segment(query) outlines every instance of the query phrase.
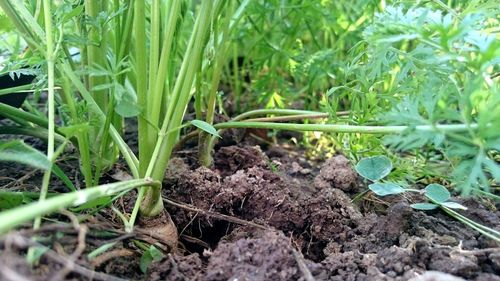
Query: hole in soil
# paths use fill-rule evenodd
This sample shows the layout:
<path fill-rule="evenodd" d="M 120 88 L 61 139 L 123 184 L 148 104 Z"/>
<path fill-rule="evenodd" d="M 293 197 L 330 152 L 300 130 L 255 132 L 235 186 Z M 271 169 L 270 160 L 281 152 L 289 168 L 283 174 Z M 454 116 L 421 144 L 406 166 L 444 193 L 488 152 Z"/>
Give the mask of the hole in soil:
<path fill-rule="evenodd" d="M 315 262 L 319 262 L 323 261 L 326 257 L 324 253 L 324 249 L 326 248 L 327 244 L 328 243 L 324 241 L 320 241 L 315 239 L 311 241 L 307 241 L 309 240 L 309 238 L 305 238 L 307 242 L 306 243 L 301 249 L 303 254 L 305 258 L 309 259 Z"/>
<path fill-rule="evenodd" d="M 207 246 L 201 243 L 206 243 L 209 247 L 210 250 L 214 250 L 222 238 L 230 233 L 234 227 L 230 223 L 223 221 L 212 221 L 212 227 L 204 227 L 201 229 L 198 225 L 199 220 L 197 218 L 193 223 L 183 234 L 188 236 L 181 236 L 182 242 L 185 248 L 188 253 L 197 253 L 203 256 L 203 253 Z"/>

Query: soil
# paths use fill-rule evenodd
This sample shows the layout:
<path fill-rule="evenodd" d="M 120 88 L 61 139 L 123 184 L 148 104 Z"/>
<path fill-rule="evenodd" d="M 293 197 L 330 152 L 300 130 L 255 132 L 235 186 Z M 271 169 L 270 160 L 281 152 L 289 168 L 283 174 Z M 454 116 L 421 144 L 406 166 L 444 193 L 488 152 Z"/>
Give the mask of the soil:
<path fill-rule="evenodd" d="M 52 249 L 43 255 L 38 264 L 30 268 L 23 259 L 28 243 L 20 238 L 32 235 L 28 227 L 0 239 L 0 280 L 24 280 L 15 278 L 24 276 L 28 280 L 47 280 L 55 276 L 65 280 L 120 280 L 113 277 L 136 280 L 374 280 L 500 280 L 500 249 L 497 244 L 439 211 L 424 212 L 413 210 L 409 205 L 420 198 L 392 197 L 387 201 L 373 200 L 368 204 L 352 203 L 352 198 L 367 187 L 357 176 L 347 158 L 340 154 L 319 163 L 306 160 L 302 153 L 273 145 L 263 152 L 259 146 L 234 145 L 219 147 L 214 156 L 214 166 L 210 168 L 199 167 L 183 151 L 170 161 L 164 182 L 165 206 L 178 229 L 180 239 L 177 252 L 167 254 L 151 264 L 144 275 L 140 269 L 141 250 L 136 241 L 152 241 L 139 233 L 125 234 L 118 218 L 107 210 L 88 216 L 86 222 L 76 226 L 46 223 L 38 233 L 44 238 L 38 242 Z M 470 208 L 461 213 L 478 222 L 500 231 L 499 212 L 471 199 L 453 198 Z M 88 253 L 111 241 L 117 244 L 96 259 L 89 260 Z M 135 191 L 115 202 L 115 208 L 129 210 Z M 21 176 L 15 172 L 18 167 L 0 162 L 1 175 Z M 66 257 L 82 268 L 79 272 L 72 264 L 57 261 L 55 255 Z M 54 218 L 60 221 L 70 221 L 71 215 L 62 213 Z M 83 268 L 101 274 L 93 276 Z M 364 203 L 374 195 L 366 194 Z M 23 180 L 34 182 L 38 177 Z M 79 253 L 80 243 L 84 249 Z"/>

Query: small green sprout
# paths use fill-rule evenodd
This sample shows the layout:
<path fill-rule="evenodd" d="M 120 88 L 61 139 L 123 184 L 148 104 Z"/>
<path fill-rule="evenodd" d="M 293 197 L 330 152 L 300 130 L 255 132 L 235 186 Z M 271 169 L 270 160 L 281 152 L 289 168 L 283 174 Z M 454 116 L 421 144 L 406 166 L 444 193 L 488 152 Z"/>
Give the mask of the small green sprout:
<path fill-rule="evenodd" d="M 420 210 L 433 210 L 439 207 L 448 214 L 458 220 L 476 230 L 486 236 L 500 242 L 500 232 L 484 226 L 469 219 L 453 210 L 454 209 L 468 210 L 465 206 L 455 202 L 449 201 L 451 194 L 445 187 L 439 184 L 430 184 L 423 190 L 404 188 L 395 183 L 389 182 L 379 182 L 391 172 L 393 166 L 391 160 L 385 156 L 375 156 L 361 159 L 356 166 L 355 169 L 360 176 L 373 182 L 367 187 L 378 196 L 383 196 L 401 194 L 407 192 L 415 192 L 424 194 L 428 202 L 415 203 L 410 205 L 413 209 Z"/>

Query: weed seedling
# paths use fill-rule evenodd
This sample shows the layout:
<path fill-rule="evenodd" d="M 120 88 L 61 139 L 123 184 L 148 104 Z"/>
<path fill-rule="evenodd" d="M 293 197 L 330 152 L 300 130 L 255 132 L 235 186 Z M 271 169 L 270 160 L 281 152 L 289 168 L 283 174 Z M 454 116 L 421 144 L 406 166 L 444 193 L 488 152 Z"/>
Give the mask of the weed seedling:
<path fill-rule="evenodd" d="M 443 186 L 439 184 L 430 184 L 423 190 L 404 188 L 398 184 L 388 181 L 380 181 L 384 178 L 389 175 L 393 167 L 390 159 L 385 156 L 376 156 L 361 159 L 355 167 L 355 169 L 360 176 L 372 182 L 369 186 L 370 190 L 377 195 L 382 197 L 384 196 L 402 194 L 408 192 L 413 192 L 426 195 L 428 202 L 422 202 L 409 205 L 416 210 L 433 210 L 439 207 L 448 214 L 458 220 L 476 230 L 482 234 L 495 240 L 500 242 L 500 232 L 475 222 L 458 213 L 453 209 L 467 210 L 466 207 L 456 202 L 450 201 L 451 195 L 449 191 Z"/>

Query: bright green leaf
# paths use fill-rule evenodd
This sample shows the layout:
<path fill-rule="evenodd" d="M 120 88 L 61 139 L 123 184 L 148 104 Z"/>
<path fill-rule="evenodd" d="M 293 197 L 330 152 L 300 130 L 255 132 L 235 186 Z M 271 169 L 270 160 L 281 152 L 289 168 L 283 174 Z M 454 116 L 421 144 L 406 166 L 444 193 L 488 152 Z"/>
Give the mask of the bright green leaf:
<path fill-rule="evenodd" d="M 415 203 L 410 205 L 413 209 L 420 210 L 433 210 L 437 208 L 438 206 L 438 205 L 430 203 Z"/>
<path fill-rule="evenodd" d="M 439 184 L 429 184 L 425 189 L 425 195 L 430 199 L 438 203 L 442 203 L 446 201 L 451 197 L 450 192 L 443 186 Z"/>
<path fill-rule="evenodd" d="M 57 164 L 54 164 L 52 168 L 52 172 L 60 179 L 64 182 L 64 183 L 71 191 L 75 191 L 77 190 L 73 183 Z"/>
<path fill-rule="evenodd" d="M 388 175 L 392 169 L 392 165 L 391 161 L 388 157 L 384 156 L 375 156 L 371 157 L 365 158 L 359 161 L 355 168 L 358 173 L 363 177 L 372 181 L 376 181 L 381 179 Z"/>
<path fill-rule="evenodd" d="M 51 165 L 45 154 L 27 145 L 23 142 L 19 140 L 16 140 L 7 142 L 3 141 L 0 141 L 0 161 L 8 161 L 15 162 L 31 166 L 37 168 L 45 170 L 50 169 Z"/>
<path fill-rule="evenodd" d="M 68 21 L 72 19 L 73 18 L 77 17 L 82 14 L 82 13 L 84 6 L 85 5 L 80 5 L 78 6 L 70 11 L 70 12 L 65 14 L 62 20 L 63 23 Z"/>
<path fill-rule="evenodd" d="M 45 154 L 27 145 L 24 142 L 17 140 L 6 142 L 0 140 L 0 161 L 8 161 L 15 162 L 31 166 L 37 168 L 41 169 L 46 170 L 50 168 L 50 162 L 47 158 Z M 76 190 L 76 189 L 70 180 L 58 166 L 54 164 L 53 169 L 54 174 L 62 180 L 72 191 Z"/>
<path fill-rule="evenodd" d="M 72 126 L 60 127 L 58 128 L 60 132 L 64 134 L 66 138 L 71 138 L 75 136 L 76 134 L 80 133 L 84 133 L 89 131 L 90 125 L 87 123 L 79 123 L 81 124 L 70 125 Z"/>
<path fill-rule="evenodd" d="M 217 131 L 213 126 L 208 123 L 204 121 L 198 120 L 193 120 L 192 119 L 191 124 L 204 131 L 212 135 L 216 136 L 220 138 L 220 136 L 217 132 Z"/>
<path fill-rule="evenodd" d="M 141 257 L 140 262 L 140 268 L 143 273 L 146 273 L 147 269 L 152 262 L 155 261 L 160 261 L 163 257 L 164 256 L 161 251 L 156 248 L 152 245 L 151 245 L 149 249 L 146 251 L 144 253 Z"/>
<path fill-rule="evenodd" d="M 0 210 L 4 209 L 8 209 L 16 207 L 22 204 L 24 199 L 24 197 L 22 193 L 18 192 L 0 192 Z"/>
<path fill-rule="evenodd" d="M 115 107 L 115 112 L 119 114 L 121 116 L 127 118 L 136 116 L 140 114 L 141 113 L 141 109 L 137 104 L 135 100 L 128 96 L 124 96 L 120 101 L 118 101 Z"/>
<path fill-rule="evenodd" d="M 373 192 L 379 196 L 384 196 L 398 194 L 405 192 L 405 189 L 398 185 L 393 183 L 375 183 L 369 185 L 369 189 Z"/>

